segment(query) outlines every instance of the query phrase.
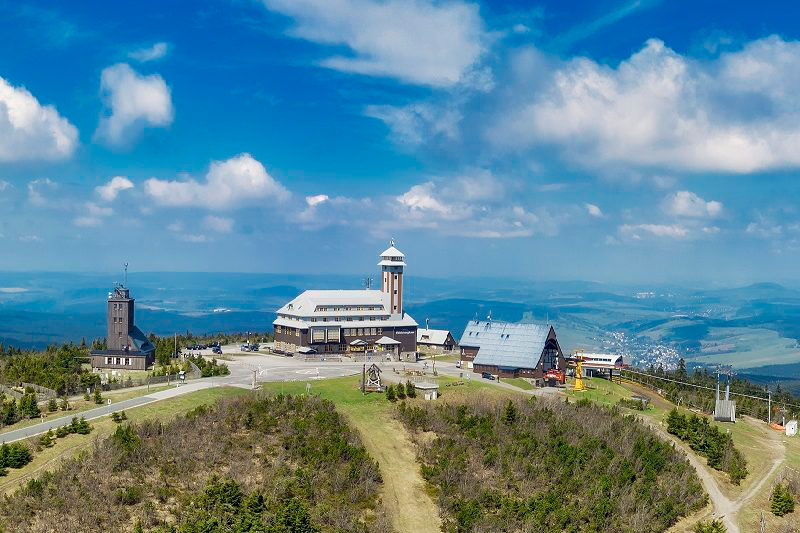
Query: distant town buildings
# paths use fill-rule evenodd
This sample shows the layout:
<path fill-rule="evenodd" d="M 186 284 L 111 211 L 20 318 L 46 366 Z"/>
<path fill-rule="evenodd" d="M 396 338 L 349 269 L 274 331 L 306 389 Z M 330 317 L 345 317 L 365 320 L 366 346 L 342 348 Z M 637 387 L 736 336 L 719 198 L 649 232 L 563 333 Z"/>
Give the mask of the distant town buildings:
<path fill-rule="evenodd" d="M 417 322 L 403 310 L 403 296 L 405 255 L 394 246 L 393 240 L 389 248 L 380 254 L 381 280 L 381 289 L 337 290 L 307 290 L 280 308 L 273 323 L 276 352 L 290 354 L 347 354 L 356 355 L 368 353 L 377 354 L 396 360 L 417 360 Z"/>
<path fill-rule="evenodd" d="M 93 368 L 127 369 L 134 370 L 145 370 L 155 362 L 155 348 L 145 335 L 134 323 L 135 311 L 135 300 L 130 297 L 129 289 L 123 285 L 115 286 L 113 291 L 108 293 L 107 304 L 107 322 L 106 349 L 100 350 L 91 350 L 90 355 Z"/>
<path fill-rule="evenodd" d="M 471 320 L 467 325 L 460 341 L 462 364 L 478 373 L 486 372 L 502 377 L 520 377 L 529 378 L 541 383 L 548 371 L 566 371 L 566 361 L 558 342 L 553 326 L 530 323 L 514 323 L 490 320 Z"/>

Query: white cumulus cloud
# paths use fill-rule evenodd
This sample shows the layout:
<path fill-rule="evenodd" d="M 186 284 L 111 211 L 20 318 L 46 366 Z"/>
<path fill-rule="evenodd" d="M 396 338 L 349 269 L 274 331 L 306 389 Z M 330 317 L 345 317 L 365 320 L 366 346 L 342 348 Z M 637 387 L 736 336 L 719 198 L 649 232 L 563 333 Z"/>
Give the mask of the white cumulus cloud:
<path fill-rule="evenodd" d="M 263 165 L 249 154 L 244 153 L 227 160 L 212 162 L 202 182 L 191 178 L 181 181 L 174 181 L 151 178 L 144 182 L 144 191 L 158 204 L 169 206 L 191 206 L 217 210 L 222 210 L 245 204 L 250 205 L 266 199 L 272 199 L 281 202 L 287 200 L 290 195 L 287 189 L 272 177 L 266 170 Z"/>
<path fill-rule="evenodd" d="M 583 204 L 586 209 L 589 215 L 600 218 L 604 216 L 602 211 L 597 205 L 589 203 Z"/>
<path fill-rule="evenodd" d="M 306 196 L 305 201 L 309 207 L 313 207 L 323 203 L 329 200 L 329 196 L 325 194 L 318 194 L 320 195 Z"/>
<path fill-rule="evenodd" d="M 127 56 L 140 62 L 147 62 L 163 58 L 169 52 L 169 44 L 165 42 L 157 42 L 150 46 L 131 51 Z"/>
<path fill-rule="evenodd" d="M 676 224 L 669 225 L 665 224 L 641 224 L 627 225 L 619 226 L 619 233 L 621 236 L 636 240 L 642 239 L 642 233 L 657 237 L 663 237 L 677 239 L 682 239 L 689 236 L 689 230 L 684 226 Z"/>
<path fill-rule="evenodd" d="M 449 87 L 467 78 L 487 48 L 490 37 L 484 28 L 478 5 L 454 0 L 443 2 L 427 0 L 276 0 L 261 0 L 267 8 L 293 18 L 294 24 L 289 30 L 289 35 L 322 44 L 349 47 L 351 54 L 329 56 L 320 62 L 323 66 L 342 71 L 368 75 L 389 77 L 413 84 L 437 87 Z"/>
<path fill-rule="evenodd" d="M 101 90 L 107 114 L 101 118 L 95 137 L 113 146 L 125 146 L 134 141 L 146 127 L 166 127 L 172 123 L 174 114 L 170 90 L 163 78 L 157 74 L 144 76 L 138 73 L 125 63 L 121 63 L 103 69 L 101 76 Z"/>
<path fill-rule="evenodd" d="M 714 218 L 718 216 L 722 213 L 723 205 L 720 201 L 706 201 L 693 192 L 687 191 L 679 191 L 668 196 L 664 202 L 664 209 L 670 214 L 677 216 L 700 218 Z"/>
<path fill-rule="evenodd" d="M 120 192 L 123 191 L 134 188 L 133 182 L 126 177 L 122 176 L 114 176 L 107 184 L 95 187 L 95 192 L 104 200 L 108 202 L 114 201 Z"/>
<path fill-rule="evenodd" d="M 0 76 L 0 160 L 4 162 L 41 159 L 46 160 L 56 160 L 71 156 L 78 144 L 78 130 L 51 105 L 42 106 L 30 92 L 21 87 L 14 87 Z"/>
<path fill-rule="evenodd" d="M 58 188 L 58 184 L 48 178 L 38 178 L 29 182 L 27 187 L 28 191 L 28 199 L 31 204 L 40 207 L 46 206 L 50 204 L 50 201 L 47 193 Z"/>
<path fill-rule="evenodd" d="M 432 181 L 414 185 L 401 195 L 394 197 L 394 206 L 388 205 L 395 215 L 389 226 L 435 230 L 440 234 L 484 238 L 504 238 L 527 237 L 537 233 L 551 235 L 557 233 L 559 221 L 541 208 L 532 210 L 517 203 L 508 193 L 505 186 L 496 178 L 486 171 L 478 170 L 452 180 L 445 186 Z"/>
<path fill-rule="evenodd" d="M 517 149 L 550 144 L 560 146 L 567 157 L 586 166 L 623 163 L 646 167 L 656 166 L 683 170 L 745 173 L 800 165 L 800 103 L 795 96 L 800 90 L 800 41 L 786 41 L 774 36 L 748 43 L 742 50 L 724 53 L 713 61 L 698 61 L 676 53 L 659 40 L 652 39 L 638 52 L 614 67 L 580 57 L 561 63 L 548 76 L 549 80 L 541 90 L 532 90 L 526 102 L 507 107 L 486 134 L 496 146 Z"/>
<path fill-rule="evenodd" d="M 86 202 L 80 210 L 79 215 L 73 220 L 73 224 L 80 227 L 95 227 L 101 225 L 103 218 L 113 215 L 113 209 L 110 207 L 99 206 L 93 202 Z"/>

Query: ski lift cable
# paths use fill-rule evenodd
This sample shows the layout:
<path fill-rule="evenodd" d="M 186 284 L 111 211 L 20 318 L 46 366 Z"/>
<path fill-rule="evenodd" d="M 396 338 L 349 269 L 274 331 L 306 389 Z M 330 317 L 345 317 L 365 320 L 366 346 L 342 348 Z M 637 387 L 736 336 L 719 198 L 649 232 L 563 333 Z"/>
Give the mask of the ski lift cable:
<path fill-rule="evenodd" d="M 688 386 L 712 391 L 716 391 L 716 388 L 699 385 L 653 375 L 651 374 L 643 373 L 628 369 L 626 369 L 622 372 L 628 372 L 647 377 L 675 383 Z M 769 402 L 768 398 L 745 394 L 731 391 L 729 395 L 733 395 L 750 398 L 766 402 Z M 800 408 L 800 405 L 780 402 L 783 405 Z"/>

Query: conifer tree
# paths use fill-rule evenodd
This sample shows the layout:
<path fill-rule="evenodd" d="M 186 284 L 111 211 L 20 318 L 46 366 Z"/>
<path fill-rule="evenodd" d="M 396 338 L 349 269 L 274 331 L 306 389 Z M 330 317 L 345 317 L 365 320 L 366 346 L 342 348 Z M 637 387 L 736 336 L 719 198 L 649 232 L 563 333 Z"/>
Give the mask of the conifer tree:
<path fill-rule="evenodd" d="M 503 418 L 504 423 L 509 426 L 513 425 L 516 421 L 517 417 L 517 408 L 511 400 L 508 400 L 504 411 Z"/>
<path fill-rule="evenodd" d="M 416 389 L 413 383 L 409 380 L 406 384 L 405 389 L 406 395 L 410 398 L 415 398 L 416 396 Z"/>
<path fill-rule="evenodd" d="M 782 484 L 778 484 L 774 487 L 771 499 L 771 510 L 773 514 L 780 517 L 793 512 L 794 510 L 794 503 L 792 495 L 788 488 Z"/>
<path fill-rule="evenodd" d="M 104 400 L 101 394 L 100 387 L 96 386 L 94 390 L 94 392 L 93 399 L 95 404 L 102 404 Z"/>
<path fill-rule="evenodd" d="M 48 402 L 48 412 L 56 412 L 58 409 L 58 404 L 55 398 L 51 398 Z"/>
<path fill-rule="evenodd" d="M 395 392 L 394 386 L 392 385 L 388 385 L 386 389 L 386 395 L 387 399 L 391 402 L 395 402 L 397 399 Z"/>
<path fill-rule="evenodd" d="M 405 388 L 402 382 L 396 385 L 396 395 L 398 399 L 403 400 L 406 398 Z"/>

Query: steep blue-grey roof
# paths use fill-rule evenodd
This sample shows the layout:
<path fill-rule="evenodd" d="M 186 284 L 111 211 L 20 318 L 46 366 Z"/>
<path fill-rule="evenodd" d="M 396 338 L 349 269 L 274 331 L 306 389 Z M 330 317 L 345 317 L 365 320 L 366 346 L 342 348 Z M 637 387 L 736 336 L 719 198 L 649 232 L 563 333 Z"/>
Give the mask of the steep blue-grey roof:
<path fill-rule="evenodd" d="M 136 351 L 145 352 L 154 351 L 155 348 L 148 338 L 144 334 L 137 326 L 133 326 L 130 334 L 130 338 L 133 345 L 131 346 L 132 350 Z"/>
<path fill-rule="evenodd" d="M 544 349 L 550 330 L 550 326 L 530 323 L 514 323 L 482 320 L 472 320 L 467 325 L 459 343 L 462 346 L 479 347 L 474 364 L 493 365 L 502 367 L 523 368 L 534 368 L 537 364 Z"/>

